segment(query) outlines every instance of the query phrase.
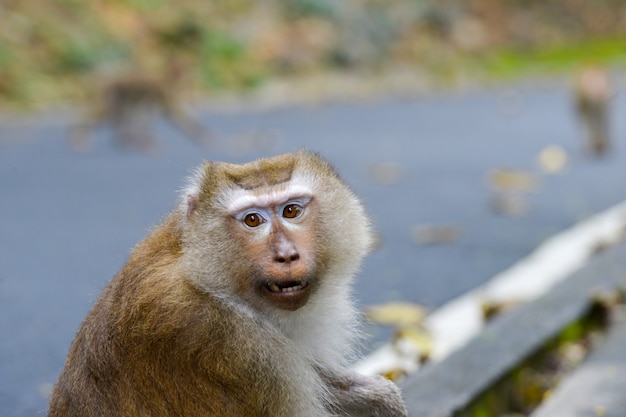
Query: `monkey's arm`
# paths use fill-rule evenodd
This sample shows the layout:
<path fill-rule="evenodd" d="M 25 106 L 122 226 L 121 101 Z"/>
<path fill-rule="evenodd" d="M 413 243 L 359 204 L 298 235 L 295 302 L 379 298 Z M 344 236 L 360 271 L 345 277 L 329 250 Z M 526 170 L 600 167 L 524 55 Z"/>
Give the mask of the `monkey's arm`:
<path fill-rule="evenodd" d="M 407 417 L 408 413 L 399 389 L 395 383 L 379 376 L 368 376 L 362 375 L 345 368 L 335 368 L 317 367 L 318 373 L 326 384 L 332 396 L 334 410 L 343 416 L 358 417 Z"/>
<path fill-rule="evenodd" d="M 188 115 L 184 110 L 181 105 L 174 101 L 174 99 L 166 97 L 163 101 L 163 108 L 165 115 L 174 126 L 182 133 L 199 146 L 203 148 L 208 148 L 212 139 L 210 131 L 201 124 Z"/>

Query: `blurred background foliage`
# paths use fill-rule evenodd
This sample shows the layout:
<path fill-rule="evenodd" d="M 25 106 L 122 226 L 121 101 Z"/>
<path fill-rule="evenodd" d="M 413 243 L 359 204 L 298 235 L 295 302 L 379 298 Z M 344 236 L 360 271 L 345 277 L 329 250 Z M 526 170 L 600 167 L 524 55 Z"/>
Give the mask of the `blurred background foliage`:
<path fill-rule="evenodd" d="M 285 77 L 297 79 L 328 71 L 376 75 L 399 69 L 419 74 L 429 84 L 447 86 L 468 80 L 507 79 L 529 74 L 544 74 L 571 70 L 582 64 L 620 65 L 626 61 L 626 3 L 621 0 L 322 0 L 57 0 L 4 0 L 0 5 L 0 107 L 26 108 L 87 99 L 100 80 L 129 72 L 160 76 L 164 84 L 173 76 L 180 91 L 204 96 L 223 91 L 243 91 L 253 89 L 271 80 Z"/>

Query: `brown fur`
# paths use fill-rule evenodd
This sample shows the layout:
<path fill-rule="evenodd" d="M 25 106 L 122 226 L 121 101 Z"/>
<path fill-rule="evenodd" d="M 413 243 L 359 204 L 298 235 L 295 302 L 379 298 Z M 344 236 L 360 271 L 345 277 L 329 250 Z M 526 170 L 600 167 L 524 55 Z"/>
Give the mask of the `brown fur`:
<path fill-rule="evenodd" d="M 225 171 L 232 181 L 245 189 L 251 189 L 261 187 L 265 185 L 273 185 L 285 182 L 290 179 L 295 163 L 295 158 L 293 154 L 286 154 L 270 159 L 260 160 L 258 164 L 248 165 L 244 165 L 224 164 Z"/>
<path fill-rule="evenodd" d="M 286 384 L 276 372 L 262 371 L 263 367 L 280 367 L 267 351 L 250 344 L 269 338 L 272 344 L 281 344 L 270 329 L 264 329 L 263 323 L 251 323 L 247 317 L 240 317 L 223 303 L 170 273 L 177 269 L 180 256 L 180 231 L 172 218 L 136 248 L 126 265 L 107 288 L 83 323 L 69 353 L 66 366 L 57 383 L 50 407 L 50 416 L 114 416 L 118 415 L 157 416 L 246 416 L 267 415 L 268 410 L 277 410 L 279 415 L 288 415 L 281 403 L 286 393 L 281 390 Z M 241 391 L 241 381 L 246 381 L 247 390 Z M 229 368 L 230 363 L 239 365 Z M 264 338 L 254 337 L 260 333 Z"/>
<path fill-rule="evenodd" d="M 208 162 L 193 195 L 183 199 L 191 205 L 176 210 L 134 249 L 128 261 L 105 289 L 79 329 L 50 400 L 49 417 L 144 416 L 207 417 L 211 416 L 324 417 L 334 415 L 400 416 L 407 415 L 398 390 L 390 381 L 353 375 L 324 351 L 324 346 L 346 338 L 343 348 L 348 349 L 351 320 L 356 316 L 348 299 L 350 276 L 369 245 L 367 224 L 358 201 L 324 162 L 314 155 L 299 153 L 237 166 Z M 328 202 L 319 193 L 311 202 L 297 229 L 275 223 L 267 240 L 251 239 L 242 226 L 216 205 L 218 193 L 229 187 L 254 187 L 280 184 L 290 179 L 298 165 L 326 177 L 324 187 L 335 192 Z M 263 290 L 263 281 L 287 282 L 304 277 L 311 280 L 307 296 L 291 306 Z M 290 253 L 294 250 L 301 256 L 291 264 L 272 262 L 280 251 Z M 350 238 L 339 230 L 340 223 L 355 230 Z M 326 209 L 333 213 L 326 222 L 318 220 Z M 338 207 L 356 215 L 346 217 Z M 326 282 L 329 272 L 335 281 Z"/>

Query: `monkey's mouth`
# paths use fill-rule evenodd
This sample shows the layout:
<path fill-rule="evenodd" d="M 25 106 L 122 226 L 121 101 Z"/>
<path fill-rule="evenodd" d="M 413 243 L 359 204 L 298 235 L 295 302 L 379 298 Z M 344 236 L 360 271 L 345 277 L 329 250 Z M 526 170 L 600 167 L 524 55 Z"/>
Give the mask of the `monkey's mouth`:
<path fill-rule="evenodd" d="M 270 302 L 277 308 L 290 311 L 296 310 L 303 306 L 307 303 L 310 293 L 309 289 L 310 289 L 309 281 L 305 280 L 286 280 L 282 281 L 269 281 L 264 284 L 263 287 L 265 295 Z"/>
<path fill-rule="evenodd" d="M 303 290 L 308 286 L 308 282 L 304 281 L 295 281 L 280 282 L 267 282 L 266 287 L 271 293 L 280 294 L 284 294 L 297 292 Z"/>

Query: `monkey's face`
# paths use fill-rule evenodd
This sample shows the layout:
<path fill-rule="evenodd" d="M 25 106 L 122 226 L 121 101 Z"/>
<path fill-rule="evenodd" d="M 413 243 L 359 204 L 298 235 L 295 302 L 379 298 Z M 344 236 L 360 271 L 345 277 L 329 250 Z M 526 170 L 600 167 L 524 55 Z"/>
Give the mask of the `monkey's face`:
<path fill-rule="evenodd" d="M 251 273 L 239 278 L 239 288 L 245 292 L 246 287 L 253 290 L 255 296 L 261 298 L 275 308 L 292 311 L 298 309 L 306 304 L 315 285 L 315 231 L 316 203 L 309 190 L 296 187 L 290 187 L 284 190 L 245 195 L 232 204 L 230 212 L 232 228 L 235 236 L 244 252 Z"/>
<path fill-rule="evenodd" d="M 207 163 L 198 171 L 187 189 L 180 210 L 185 217 L 184 250 L 191 278 L 197 285 L 208 290 L 232 293 L 259 309 L 297 310 L 312 300 L 318 290 L 345 289 L 371 242 L 369 222 L 359 201 L 325 161 L 315 155 L 303 151 L 298 153 L 281 155 L 240 165 L 221 163 Z"/>

